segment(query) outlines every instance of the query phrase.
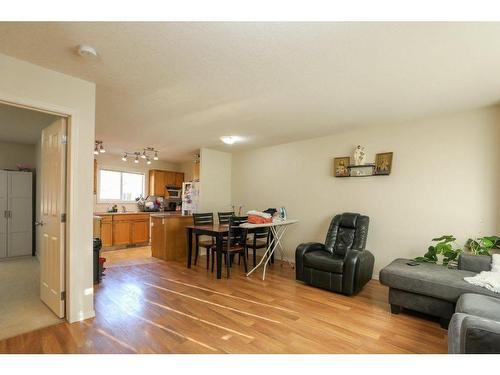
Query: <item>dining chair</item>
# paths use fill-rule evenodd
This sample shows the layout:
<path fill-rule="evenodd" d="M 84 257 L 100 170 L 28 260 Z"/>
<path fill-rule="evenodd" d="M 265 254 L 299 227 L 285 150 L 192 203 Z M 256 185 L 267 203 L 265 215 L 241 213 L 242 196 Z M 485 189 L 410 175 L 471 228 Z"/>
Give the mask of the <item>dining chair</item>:
<path fill-rule="evenodd" d="M 239 227 L 240 225 L 247 222 L 247 216 L 242 217 L 231 216 L 228 223 L 228 232 L 227 241 L 224 241 L 222 252 L 224 256 L 228 279 L 230 276 L 231 260 L 234 255 L 239 254 L 239 259 L 243 259 L 245 271 L 245 273 L 248 272 L 248 267 L 246 259 L 246 246 L 248 231 L 248 229 Z M 212 269 L 213 271 L 215 245 L 212 248 Z"/>
<path fill-rule="evenodd" d="M 209 269 L 210 255 L 211 250 L 215 243 L 214 238 L 207 239 L 203 240 L 200 240 L 201 235 L 196 234 L 195 239 L 195 247 L 196 251 L 195 252 L 194 265 L 196 265 L 198 260 L 199 252 L 199 248 L 202 247 L 206 249 L 207 264 L 205 268 Z M 193 213 L 193 221 L 194 225 L 214 225 L 214 217 L 213 213 Z"/>
<path fill-rule="evenodd" d="M 234 212 L 232 211 L 230 212 L 218 212 L 218 216 L 219 224 L 222 224 L 227 225 L 229 222 L 230 217 L 234 216 Z"/>
<path fill-rule="evenodd" d="M 249 238 L 246 243 L 247 247 L 247 252 L 246 254 L 248 258 L 248 250 L 251 249 L 253 250 L 253 265 L 255 268 L 256 262 L 256 254 L 257 250 L 262 248 L 266 249 L 269 245 L 270 237 L 270 231 L 268 227 L 264 227 L 258 228 L 252 231 L 253 237 Z"/>

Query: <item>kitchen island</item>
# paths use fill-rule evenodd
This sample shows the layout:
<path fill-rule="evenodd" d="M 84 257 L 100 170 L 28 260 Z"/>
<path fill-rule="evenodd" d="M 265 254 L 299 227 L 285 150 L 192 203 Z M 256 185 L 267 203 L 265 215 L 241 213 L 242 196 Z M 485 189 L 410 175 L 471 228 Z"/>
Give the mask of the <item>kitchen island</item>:
<path fill-rule="evenodd" d="M 182 215 L 179 213 L 151 213 L 151 246 L 152 256 L 167 261 L 178 261 L 186 258 L 187 254 L 186 241 L 186 227 L 193 224 L 193 219 L 191 215 Z"/>

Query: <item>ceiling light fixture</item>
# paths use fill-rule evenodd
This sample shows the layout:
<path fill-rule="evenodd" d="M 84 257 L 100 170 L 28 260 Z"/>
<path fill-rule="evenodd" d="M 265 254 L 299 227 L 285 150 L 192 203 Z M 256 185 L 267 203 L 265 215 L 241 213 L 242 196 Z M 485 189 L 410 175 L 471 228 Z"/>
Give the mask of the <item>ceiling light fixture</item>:
<path fill-rule="evenodd" d="M 141 158 L 142 159 L 146 159 L 145 160 L 148 165 L 152 164 L 152 160 L 159 160 L 159 151 L 151 147 L 147 147 L 143 149 L 141 150 L 143 151 L 136 151 L 132 152 L 126 151 L 124 152 L 122 157 L 121 160 L 126 161 L 124 162 L 128 161 L 128 156 L 130 156 L 134 157 L 134 163 L 139 163 Z M 97 147 L 96 145 L 96 149 L 98 149 Z"/>
<path fill-rule="evenodd" d="M 221 136 L 220 139 L 223 143 L 230 145 L 231 145 L 238 142 L 242 140 L 241 137 L 235 136 Z"/>
<path fill-rule="evenodd" d="M 103 141 L 97 140 L 95 141 L 94 154 L 95 155 L 99 155 L 99 153 L 105 153 L 106 151 L 103 145 Z"/>
<path fill-rule="evenodd" d="M 91 46 L 87 45 L 81 45 L 77 46 L 77 52 L 80 56 L 85 57 L 97 57 L 98 55 L 96 49 Z"/>

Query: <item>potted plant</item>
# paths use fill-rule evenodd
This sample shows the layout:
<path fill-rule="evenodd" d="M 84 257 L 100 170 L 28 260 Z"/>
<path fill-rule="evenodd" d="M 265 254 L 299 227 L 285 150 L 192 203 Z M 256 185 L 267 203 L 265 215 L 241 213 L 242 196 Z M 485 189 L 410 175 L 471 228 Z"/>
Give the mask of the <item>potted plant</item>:
<path fill-rule="evenodd" d="M 456 247 L 455 243 L 456 239 L 453 235 L 442 235 L 441 237 L 435 238 L 431 240 L 437 243 L 428 247 L 428 251 L 423 255 L 425 256 L 415 258 L 415 261 L 419 262 L 436 263 L 438 262 L 438 254 L 443 256 L 442 262 L 443 266 L 456 267 L 459 256 L 462 251 L 462 249 Z"/>
<path fill-rule="evenodd" d="M 491 255 L 491 250 L 496 249 L 500 249 L 500 237 L 496 236 L 484 236 L 486 237 L 470 238 L 468 239 L 464 247 L 473 254 L 476 255 Z"/>

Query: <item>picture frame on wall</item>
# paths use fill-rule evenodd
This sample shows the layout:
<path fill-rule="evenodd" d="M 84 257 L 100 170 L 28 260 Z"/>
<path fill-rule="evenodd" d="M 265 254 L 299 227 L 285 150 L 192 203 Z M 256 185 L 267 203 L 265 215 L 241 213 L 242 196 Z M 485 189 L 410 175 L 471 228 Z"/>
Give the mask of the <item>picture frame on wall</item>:
<path fill-rule="evenodd" d="M 384 153 L 380 153 L 376 154 L 375 167 L 375 174 L 378 175 L 389 175 L 391 172 L 392 166 L 393 152 L 388 152 Z"/>
<path fill-rule="evenodd" d="M 351 174 L 348 167 L 350 163 L 350 157 L 348 156 L 346 157 L 338 157 L 334 158 L 334 176 L 337 177 L 347 177 Z"/>

